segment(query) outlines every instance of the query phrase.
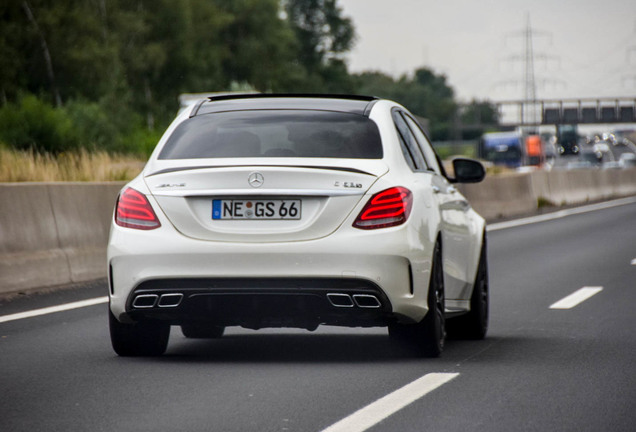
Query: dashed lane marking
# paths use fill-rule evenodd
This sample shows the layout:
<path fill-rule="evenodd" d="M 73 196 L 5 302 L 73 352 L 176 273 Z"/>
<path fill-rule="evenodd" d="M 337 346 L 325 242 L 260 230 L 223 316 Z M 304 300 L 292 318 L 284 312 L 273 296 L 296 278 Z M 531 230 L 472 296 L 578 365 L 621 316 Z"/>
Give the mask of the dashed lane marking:
<path fill-rule="evenodd" d="M 569 309 L 573 308 L 603 290 L 603 287 L 583 287 L 570 295 L 551 305 L 549 309 Z"/>
<path fill-rule="evenodd" d="M 430 373 L 381 398 L 374 402 L 366 406 L 322 431 L 323 432 L 360 432 L 365 431 L 396 412 L 457 377 L 460 373 Z"/>
<path fill-rule="evenodd" d="M 91 299 L 44 308 L 8 315 L 0 316 L 0 323 L 17 320 L 54 313 L 100 304 L 107 303 L 109 298 L 106 296 Z"/>

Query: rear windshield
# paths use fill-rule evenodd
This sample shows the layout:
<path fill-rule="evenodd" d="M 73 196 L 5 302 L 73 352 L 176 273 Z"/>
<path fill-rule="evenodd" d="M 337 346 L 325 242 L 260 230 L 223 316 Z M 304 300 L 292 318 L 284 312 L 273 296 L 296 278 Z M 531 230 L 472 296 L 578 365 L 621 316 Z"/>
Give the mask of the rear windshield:
<path fill-rule="evenodd" d="M 380 136 L 376 124 L 366 117 L 357 114 L 322 111 L 278 110 L 255 110 L 226 112 L 202 115 L 188 119 L 177 127 L 159 154 L 159 159 L 234 158 L 275 157 L 382 159 L 383 154 Z"/>

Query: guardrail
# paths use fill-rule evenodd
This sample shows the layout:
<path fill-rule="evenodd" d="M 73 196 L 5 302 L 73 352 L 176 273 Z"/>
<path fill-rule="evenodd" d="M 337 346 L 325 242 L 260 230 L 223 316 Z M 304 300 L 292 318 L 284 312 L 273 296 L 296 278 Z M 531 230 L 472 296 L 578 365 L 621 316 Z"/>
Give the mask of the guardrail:
<path fill-rule="evenodd" d="M 0 183 L 0 295 L 102 278 L 106 276 L 106 247 L 115 199 L 124 182 L 102 183 Z M 616 197 L 636 195 L 636 168 L 615 170 L 539 171 L 528 173 L 515 173 L 488 177 L 481 183 L 458 186 L 477 211 L 489 221 L 535 212 L 541 203 L 566 204 L 577 204 Z"/>

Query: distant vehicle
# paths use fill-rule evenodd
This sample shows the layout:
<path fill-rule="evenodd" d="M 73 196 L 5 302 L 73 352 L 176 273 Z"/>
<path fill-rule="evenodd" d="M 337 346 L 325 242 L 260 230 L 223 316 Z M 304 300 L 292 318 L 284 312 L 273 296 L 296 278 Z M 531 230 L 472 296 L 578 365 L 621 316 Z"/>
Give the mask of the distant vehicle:
<path fill-rule="evenodd" d="M 589 134 L 585 137 L 586 143 L 591 145 L 597 142 L 602 140 L 601 135 L 602 134 L 596 133 L 593 133 Z"/>
<path fill-rule="evenodd" d="M 587 148 L 583 148 L 583 150 L 579 151 L 579 161 L 584 162 L 588 162 L 592 167 L 596 167 L 600 166 L 603 162 L 603 153 L 599 152 L 594 149 Z"/>
<path fill-rule="evenodd" d="M 164 134 L 141 174 L 122 188 L 112 220 L 108 249 L 109 321 L 112 347 L 121 356 L 156 356 L 166 351 L 171 326 L 179 326 L 187 338 L 220 338 L 229 325 L 249 328 L 292 327 L 314 330 L 320 325 L 359 327 L 385 326 L 391 338 L 409 344 L 420 354 L 433 357 L 440 355 L 447 334 L 472 339 L 485 338 L 488 324 L 488 282 L 485 221 L 470 206 L 453 184 L 480 182 L 486 174 L 480 162 L 459 157 L 453 160 L 454 177 L 447 176 L 429 141 L 412 115 L 403 107 L 391 101 L 361 96 L 250 95 L 212 96 L 181 112 Z"/>
<path fill-rule="evenodd" d="M 617 142 L 617 138 L 615 134 L 610 132 L 607 132 L 602 134 L 602 141 L 605 141 L 615 145 Z"/>
<path fill-rule="evenodd" d="M 561 125 L 557 127 L 557 147 L 560 154 L 563 155 L 574 154 L 574 155 L 578 154 L 580 150 L 580 146 L 578 142 L 579 139 L 576 126 L 570 125 Z"/>
<path fill-rule="evenodd" d="M 539 166 L 543 164 L 545 160 L 544 148 L 541 137 L 538 135 L 530 135 L 525 138 L 526 163 L 529 165 Z"/>
<path fill-rule="evenodd" d="M 484 134 L 479 143 L 478 154 L 480 158 L 491 162 L 496 165 L 505 166 L 511 168 L 516 168 L 522 166 L 524 154 L 523 141 L 521 134 L 514 132 L 495 132 Z"/>
<path fill-rule="evenodd" d="M 531 135 L 525 136 L 518 132 L 493 132 L 484 134 L 480 140 L 478 152 L 480 158 L 491 162 L 496 165 L 505 166 L 511 168 L 517 168 L 526 165 L 532 165 L 539 166 L 545 162 L 545 158 L 543 141 L 539 135 Z"/>
<path fill-rule="evenodd" d="M 549 164 L 553 164 L 556 159 L 558 155 L 556 144 L 556 136 L 549 133 L 542 133 L 541 136 L 545 161 L 545 163 Z"/>
<path fill-rule="evenodd" d="M 633 145 L 630 140 L 624 137 L 618 137 L 613 144 L 615 145 L 613 146 L 627 146 L 631 144 Z"/>
<path fill-rule="evenodd" d="M 622 129 L 614 130 L 613 133 L 616 139 L 613 145 L 620 146 L 627 146 L 634 145 L 634 142 L 636 142 L 636 129 Z"/>
<path fill-rule="evenodd" d="M 578 156 L 575 160 L 571 161 L 566 165 L 568 169 L 595 168 L 600 168 L 603 161 L 603 153 L 596 151 L 591 147 L 584 147 L 579 151 Z"/>
<path fill-rule="evenodd" d="M 598 158 L 604 163 L 611 162 L 615 161 L 615 156 L 611 149 L 612 145 L 609 141 L 600 141 L 592 146 L 592 151 L 597 154 Z"/>

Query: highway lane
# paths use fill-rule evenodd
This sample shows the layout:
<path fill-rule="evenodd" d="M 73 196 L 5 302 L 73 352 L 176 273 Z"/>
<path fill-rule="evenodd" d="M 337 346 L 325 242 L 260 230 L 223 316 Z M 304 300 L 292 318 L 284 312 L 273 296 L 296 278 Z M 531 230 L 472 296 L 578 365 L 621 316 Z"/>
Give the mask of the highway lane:
<path fill-rule="evenodd" d="M 33 431 L 116 430 L 125 431 L 321 431 L 385 396 L 429 374 L 459 374 L 369 429 L 373 431 L 508 431 L 512 430 L 633 431 L 636 417 L 636 266 L 630 263 L 636 256 L 636 203 L 613 208 L 489 233 L 489 256 L 492 298 L 491 330 L 485 341 L 449 341 L 441 359 L 416 359 L 391 347 L 384 329 L 343 329 L 327 327 L 314 332 L 287 330 L 252 331 L 234 328 L 220 341 L 187 340 L 174 328 L 166 356 L 153 359 L 116 358 L 109 345 L 105 304 L 3 323 L 0 329 L 0 431 Z M 62 292 L 24 297 L 0 304 L 0 316 L 106 294 L 105 283 L 95 283 Z M 570 310 L 553 310 L 549 306 L 583 287 L 600 287 L 604 289 Z"/>

